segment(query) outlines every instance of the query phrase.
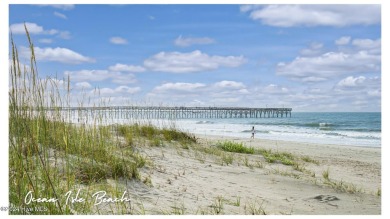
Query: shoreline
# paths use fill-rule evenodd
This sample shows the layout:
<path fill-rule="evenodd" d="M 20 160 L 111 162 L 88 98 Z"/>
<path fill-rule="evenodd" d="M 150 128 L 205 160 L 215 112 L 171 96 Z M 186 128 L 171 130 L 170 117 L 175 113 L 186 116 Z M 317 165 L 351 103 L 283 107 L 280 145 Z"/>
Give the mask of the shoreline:
<path fill-rule="evenodd" d="M 358 145 L 342 144 L 320 143 L 307 142 L 301 141 L 288 140 L 272 139 L 258 138 L 257 139 L 255 135 L 254 141 L 262 141 L 267 143 L 278 142 L 285 143 L 283 144 L 291 143 L 303 145 L 312 145 L 323 146 L 336 147 L 355 148 L 357 149 L 362 148 L 378 150 L 381 150 L 382 146 L 381 145 L 377 146 L 373 146 L 361 145 L 363 146 Z M 227 136 L 211 134 L 204 134 L 194 133 L 189 131 L 185 131 L 192 134 L 200 138 L 218 138 L 225 139 L 223 138 L 230 139 L 236 139 L 252 141 L 250 138 L 250 136 L 246 138 L 241 137 L 237 136 Z"/>

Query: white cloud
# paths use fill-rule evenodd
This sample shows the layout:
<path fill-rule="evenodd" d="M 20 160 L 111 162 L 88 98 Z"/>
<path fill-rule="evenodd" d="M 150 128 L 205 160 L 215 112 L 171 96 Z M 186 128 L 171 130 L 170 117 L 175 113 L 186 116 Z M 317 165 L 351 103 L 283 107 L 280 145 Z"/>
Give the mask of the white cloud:
<path fill-rule="evenodd" d="M 30 34 L 44 34 L 53 35 L 58 33 L 58 30 L 53 29 L 49 30 L 44 30 L 44 28 L 43 27 L 38 25 L 35 23 L 25 22 L 27 23 L 18 23 L 10 25 L 10 29 L 13 35 L 14 34 L 26 34 L 25 28 L 25 24 L 27 29 Z"/>
<path fill-rule="evenodd" d="M 187 47 L 193 45 L 198 45 L 211 44 L 215 42 L 215 40 L 211 38 L 206 37 L 198 38 L 192 38 L 190 37 L 184 38 L 180 35 L 179 37 L 175 39 L 174 43 L 176 46 L 183 47 Z"/>
<path fill-rule="evenodd" d="M 357 49 L 362 50 L 366 50 L 374 54 L 380 54 L 381 52 L 381 39 L 374 40 L 370 39 L 355 39 L 352 41 L 352 45 L 354 45 Z"/>
<path fill-rule="evenodd" d="M 318 43 L 314 42 L 310 44 L 309 48 L 306 48 L 300 51 L 301 55 L 306 56 L 312 56 L 320 54 L 322 50 L 323 46 L 323 44 L 322 43 Z"/>
<path fill-rule="evenodd" d="M 36 6 L 45 7 L 52 7 L 57 9 L 66 10 L 71 10 L 75 8 L 75 5 L 71 4 L 39 4 Z"/>
<path fill-rule="evenodd" d="M 273 84 L 270 84 L 263 89 L 262 90 L 263 93 L 270 94 L 285 94 L 289 92 L 289 90 L 285 87 Z"/>
<path fill-rule="evenodd" d="M 17 23 L 10 25 L 10 30 L 12 33 L 13 34 L 26 34 L 25 28 L 25 24 L 29 33 L 29 34 L 44 35 L 57 35 L 57 37 L 64 39 L 69 39 L 70 37 L 70 32 L 68 31 L 61 31 L 54 29 L 46 30 L 41 26 L 35 23 L 25 22 L 27 23 Z"/>
<path fill-rule="evenodd" d="M 54 48 L 47 47 L 47 48 L 34 47 L 34 51 L 36 60 L 43 61 L 51 61 L 69 64 L 75 64 L 88 63 L 95 62 L 95 60 L 89 57 L 84 56 L 80 54 L 69 49 L 65 48 L 58 47 Z M 21 53 L 23 57 L 28 58 L 32 55 L 29 48 L 25 47 L 21 47 Z"/>
<path fill-rule="evenodd" d="M 39 40 L 40 43 L 50 44 L 54 41 L 52 39 L 44 38 Z"/>
<path fill-rule="evenodd" d="M 215 87 L 220 88 L 225 88 L 238 89 L 242 89 L 247 87 L 241 82 L 232 81 L 228 81 L 224 80 L 225 81 L 221 81 L 214 84 Z"/>
<path fill-rule="evenodd" d="M 133 94 L 137 93 L 142 89 L 139 87 L 135 87 L 119 86 L 114 89 L 110 88 L 104 88 L 93 90 L 92 89 L 91 93 L 99 92 L 97 93 L 101 96 L 112 96 L 117 97 L 123 95 Z"/>
<path fill-rule="evenodd" d="M 296 57 L 295 59 L 287 63 L 281 62 L 276 65 L 276 74 L 278 75 L 285 76 L 293 80 L 310 83 L 320 82 L 339 78 L 348 74 L 353 75 L 367 73 L 376 74 L 380 73 L 381 67 L 381 39 L 371 40 L 373 39 L 351 39 L 351 37 L 341 37 L 335 41 L 335 44 L 345 46 L 338 47 L 336 51 L 331 51 L 323 53 L 322 44 L 312 44 L 308 51 L 302 52 L 301 50 L 301 56 Z M 320 54 L 315 55 L 317 48 Z"/>
<path fill-rule="evenodd" d="M 246 88 L 246 86 L 241 82 L 234 81 L 230 81 L 224 80 L 225 81 L 220 81 L 215 83 L 211 86 L 209 86 L 208 92 L 214 97 L 224 97 L 235 96 L 244 94 L 248 94 L 249 92 Z"/>
<path fill-rule="evenodd" d="M 94 90 L 92 91 L 93 93 L 97 92 L 99 94 L 97 95 L 104 96 L 109 96 L 114 94 L 115 93 L 114 89 L 108 88 L 99 88 L 101 89 L 96 89 L 96 91 Z"/>
<path fill-rule="evenodd" d="M 92 81 L 103 81 L 111 77 L 111 73 L 109 71 L 105 70 L 82 70 L 78 71 L 66 71 L 65 70 L 64 75 L 69 76 L 72 81 L 87 81 L 85 80 Z"/>
<path fill-rule="evenodd" d="M 221 67 L 237 67 L 243 64 L 247 61 L 243 56 L 210 56 L 198 50 L 189 53 L 171 52 L 161 52 L 149 58 L 144 61 L 144 66 L 148 69 L 154 71 L 176 73 L 185 73 L 206 71 L 215 70 Z"/>
<path fill-rule="evenodd" d="M 114 44 L 123 45 L 127 44 L 128 43 L 127 40 L 121 37 L 111 37 L 109 41 Z"/>
<path fill-rule="evenodd" d="M 217 103 L 221 105 L 229 105 L 228 103 L 238 102 L 244 98 L 249 92 L 246 87 L 242 82 L 224 80 L 217 82 L 208 84 L 200 83 L 194 83 L 176 82 L 178 83 L 167 82 L 155 87 L 152 91 L 147 94 L 148 99 L 158 102 L 165 99 L 165 100 L 172 101 L 177 104 L 183 104 L 188 106 L 199 105 L 207 105 L 211 106 Z"/>
<path fill-rule="evenodd" d="M 349 43 L 351 39 L 351 37 L 349 36 L 344 36 L 340 38 L 335 41 L 335 44 L 338 45 L 345 45 L 349 44 Z"/>
<path fill-rule="evenodd" d="M 326 81 L 327 79 L 323 77 L 317 77 L 307 76 L 309 77 L 304 77 L 301 79 L 303 83 L 304 82 L 310 83 L 317 82 Z"/>
<path fill-rule="evenodd" d="M 366 51 L 360 51 L 358 52 L 350 54 L 341 52 L 330 52 L 314 57 L 298 57 L 289 63 L 277 63 L 276 74 L 288 77 L 292 79 L 307 82 L 323 81 L 333 77 L 347 74 L 368 73 L 372 73 L 380 71 L 381 56 L 371 54 Z"/>
<path fill-rule="evenodd" d="M 112 82 L 118 84 L 131 84 L 137 82 L 137 81 L 134 75 L 133 74 L 113 73 L 112 74 L 111 79 L 112 77 Z"/>
<path fill-rule="evenodd" d="M 67 16 L 63 14 L 56 11 L 53 13 L 56 17 L 58 17 L 63 19 L 67 19 Z"/>
<path fill-rule="evenodd" d="M 169 91 L 193 92 L 197 90 L 198 89 L 206 87 L 206 85 L 201 83 L 165 83 L 161 85 L 154 88 L 153 91 L 158 92 L 171 92 Z"/>
<path fill-rule="evenodd" d="M 113 66 L 110 66 L 109 69 L 111 71 L 128 72 L 144 72 L 145 70 L 145 68 L 141 66 L 127 65 L 119 63 L 118 63 Z"/>
<path fill-rule="evenodd" d="M 353 76 L 349 76 L 339 81 L 334 88 L 334 90 L 339 91 L 346 91 L 350 92 L 353 91 L 357 91 L 361 92 L 368 89 L 371 90 L 375 90 L 380 89 L 381 83 L 381 79 L 378 77 L 369 77 L 359 76 L 355 77 Z"/>
<path fill-rule="evenodd" d="M 132 74 L 125 74 L 118 72 L 114 72 L 106 70 L 81 70 L 79 71 L 65 71 L 63 75 L 70 76 L 70 77 L 72 81 L 82 82 L 83 81 L 101 81 L 110 80 L 114 83 L 119 84 L 128 84 L 135 83 L 136 81 L 135 76 Z"/>
<path fill-rule="evenodd" d="M 337 86 L 342 87 L 354 87 L 359 86 L 365 82 L 366 78 L 367 77 L 362 76 L 356 77 L 350 76 L 344 79 L 339 82 L 338 82 Z"/>
<path fill-rule="evenodd" d="M 64 74 L 65 76 L 69 76 L 71 81 L 102 81 L 107 79 L 110 78 L 110 75 L 108 71 L 106 70 L 82 70 L 78 71 L 65 71 Z"/>
<path fill-rule="evenodd" d="M 340 27 L 352 25 L 370 25 L 380 23 L 381 17 L 381 5 L 359 5 L 354 5 L 269 5 L 261 7 L 257 6 L 241 6 L 240 10 L 245 13 L 250 12 L 250 17 L 254 20 L 259 20 L 264 24 L 272 26 L 284 27 L 305 26 L 329 26 Z"/>
<path fill-rule="evenodd" d="M 142 89 L 139 87 L 132 87 L 124 86 L 120 86 L 116 88 L 115 91 L 116 92 L 131 94 L 133 94 L 137 93 Z"/>
<path fill-rule="evenodd" d="M 88 89 L 92 88 L 92 85 L 90 83 L 86 82 L 79 82 L 75 84 L 75 88 L 78 89 Z"/>

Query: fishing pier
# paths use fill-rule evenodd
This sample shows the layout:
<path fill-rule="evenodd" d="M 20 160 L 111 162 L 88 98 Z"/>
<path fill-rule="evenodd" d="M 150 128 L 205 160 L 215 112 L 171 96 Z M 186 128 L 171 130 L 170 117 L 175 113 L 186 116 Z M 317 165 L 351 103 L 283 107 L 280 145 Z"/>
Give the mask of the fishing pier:
<path fill-rule="evenodd" d="M 234 107 L 183 107 L 141 106 L 111 106 L 109 107 L 76 107 L 48 108 L 45 110 L 52 111 L 60 111 L 74 118 L 86 118 L 90 117 L 95 118 L 97 116 L 103 119 L 181 119 L 190 119 L 197 118 L 201 119 L 214 118 L 268 118 L 287 117 L 291 117 L 292 108 L 256 108 Z"/>

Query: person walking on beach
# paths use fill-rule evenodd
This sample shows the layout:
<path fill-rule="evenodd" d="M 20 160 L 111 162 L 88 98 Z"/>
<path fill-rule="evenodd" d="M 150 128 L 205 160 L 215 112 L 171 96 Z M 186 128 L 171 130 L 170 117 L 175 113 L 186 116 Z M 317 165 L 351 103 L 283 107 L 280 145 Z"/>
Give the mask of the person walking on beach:
<path fill-rule="evenodd" d="M 252 132 L 251 139 L 254 139 L 255 131 L 255 129 L 253 125 L 252 128 Z"/>

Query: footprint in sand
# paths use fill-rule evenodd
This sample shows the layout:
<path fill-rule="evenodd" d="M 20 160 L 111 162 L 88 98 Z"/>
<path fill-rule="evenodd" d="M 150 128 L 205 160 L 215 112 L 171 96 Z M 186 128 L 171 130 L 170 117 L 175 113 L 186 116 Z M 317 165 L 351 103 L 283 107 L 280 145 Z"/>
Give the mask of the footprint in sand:
<path fill-rule="evenodd" d="M 319 195 L 312 198 L 315 199 L 321 202 L 325 202 L 326 203 L 330 201 L 334 201 L 341 200 L 335 196 L 329 195 Z"/>
<path fill-rule="evenodd" d="M 319 195 L 312 198 L 308 198 L 310 199 L 313 199 L 319 201 L 320 203 L 324 203 L 334 207 L 338 207 L 339 206 L 330 202 L 335 201 L 341 200 L 338 197 L 330 195 Z"/>

